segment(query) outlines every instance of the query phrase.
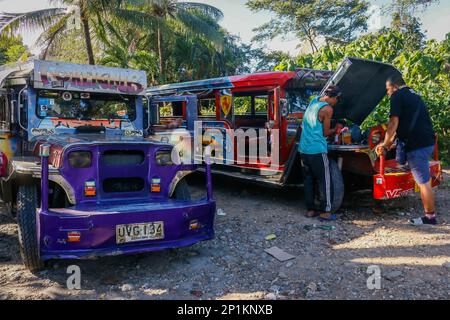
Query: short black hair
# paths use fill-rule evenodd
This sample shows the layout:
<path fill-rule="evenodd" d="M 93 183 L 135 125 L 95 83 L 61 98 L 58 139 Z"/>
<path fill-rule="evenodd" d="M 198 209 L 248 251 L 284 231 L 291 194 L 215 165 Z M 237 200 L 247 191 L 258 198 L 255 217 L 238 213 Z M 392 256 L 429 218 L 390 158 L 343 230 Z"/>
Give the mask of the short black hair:
<path fill-rule="evenodd" d="M 406 85 L 406 83 L 403 78 L 401 74 L 393 74 L 395 75 L 391 75 L 387 80 L 387 82 L 391 83 L 393 85 L 400 87 Z"/>
<path fill-rule="evenodd" d="M 327 96 L 331 98 L 335 97 L 339 97 L 338 98 L 343 94 L 338 86 L 330 85 L 325 91 L 325 96 Z"/>

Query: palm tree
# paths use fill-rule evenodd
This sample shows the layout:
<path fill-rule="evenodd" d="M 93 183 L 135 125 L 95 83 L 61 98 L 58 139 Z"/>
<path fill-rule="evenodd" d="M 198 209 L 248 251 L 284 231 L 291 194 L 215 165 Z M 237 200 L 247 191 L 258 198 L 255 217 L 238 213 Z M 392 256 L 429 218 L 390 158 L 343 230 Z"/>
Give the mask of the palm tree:
<path fill-rule="evenodd" d="M 112 67 L 123 68 L 129 68 L 141 70 L 146 70 L 150 84 L 155 86 L 156 82 L 155 78 L 158 72 L 158 58 L 154 52 L 142 50 L 148 40 L 141 30 L 133 28 L 129 25 L 117 22 L 116 19 L 112 21 L 98 19 L 96 24 L 94 25 L 96 37 L 101 42 L 102 56 L 99 61 L 99 64 Z"/>
<path fill-rule="evenodd" d="M 5 32 L 13 33 L 23 29 L 28 30 L 34 30 L 42 28 L 44 31 L 37 41 L 45 45 L 43 56 L 45 60 L 49 48 L 54 41 L 70 28 L 70 22 L 79 18 L 80 23 L 83 30 L 87 55 L 89 64 L 95 64 L 95 60 L 93 50 L 90 24 L 93 22 L 93 19 L 98 18 L 98 13 L 120 5 L 120 0 L 48 0 L 51 2 L 61 4 L 65 7 L 40 10 L 23 13 L 11 14 L 4 14 L 2 15 L 15 16 L 0 28 L 0 34 Z"/>
<path fill-rule="evenodd" d="M 164 35 L 171 31 L 168 24 L 175 21 L 182 27 L 184 33 L 189 34 L 201 35 L 213 43 L 220 49 L 223 45 L 223 36 L 218 28 L 212 28 L 210 23 L 208 23 L 194 12 L 199 12 L 212 18 L 217 21 L 223 18 L 223 13 L 217 8 L 213 6 L 205 4 L 193 2 L 187 2 L 175 0 L 122 0 L 121 2 L 130 5 L 125 9 L 121 10 L 117 15 L 128 21 L 145 28 L 151 28 L 156 30 L 160 74 L 163 78 L 165 72 Z"/>

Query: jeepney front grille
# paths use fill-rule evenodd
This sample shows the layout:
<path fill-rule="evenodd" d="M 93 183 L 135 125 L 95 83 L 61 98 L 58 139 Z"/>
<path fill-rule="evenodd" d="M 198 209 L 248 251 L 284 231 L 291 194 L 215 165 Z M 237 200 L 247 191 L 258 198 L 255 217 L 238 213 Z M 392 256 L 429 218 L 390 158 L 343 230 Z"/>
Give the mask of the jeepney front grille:
<path fill-rule="evenodd" d="M 108 150 L 103 153 L 101 159 L 102 164 L 106 166 L 132 166 L 141 165 L 145 160 L 145 153 L 140 150 Z"/>

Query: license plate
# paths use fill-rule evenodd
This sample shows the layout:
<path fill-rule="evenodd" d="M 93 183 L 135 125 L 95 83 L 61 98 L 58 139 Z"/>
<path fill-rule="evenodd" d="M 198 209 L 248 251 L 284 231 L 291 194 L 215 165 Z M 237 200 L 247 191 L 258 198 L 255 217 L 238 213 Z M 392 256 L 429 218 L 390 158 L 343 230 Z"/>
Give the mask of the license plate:
<path fill-rule="evenodd" d="M 116 243 L 119 244 L 142 241 L 151 240 L 164 239 L 164 222 L 153 222 L 149 223 L 134 224 L 122 225 L 116 225 Z"/>

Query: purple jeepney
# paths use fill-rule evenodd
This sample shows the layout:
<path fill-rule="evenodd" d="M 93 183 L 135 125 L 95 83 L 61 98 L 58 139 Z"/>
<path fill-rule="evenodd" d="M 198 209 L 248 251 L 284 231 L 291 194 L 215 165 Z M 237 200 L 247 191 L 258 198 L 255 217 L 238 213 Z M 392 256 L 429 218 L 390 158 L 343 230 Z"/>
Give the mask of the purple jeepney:
<path fill-rule="evenodd" d="M 205 196 L 193 201 L 185 177 L 196 170 L 195 165 L 184 164 L 169 144 L 152 142 L 144 139 L 144 118 L 143 105 L 145 101 L 146 75 L 141 71 L 35 60 L 22 64 L 0 68 L 0 197 L 12 213 L 17 215 L 21 255 L 26 266 L 31 270 L 40 269 L 48 259 L 78 259 L 99 256 L 138 253 L 192 245 L 200 241 L 214 237 L 213 225 L 215 212 L 210 170 L 206 176 Z"/>

